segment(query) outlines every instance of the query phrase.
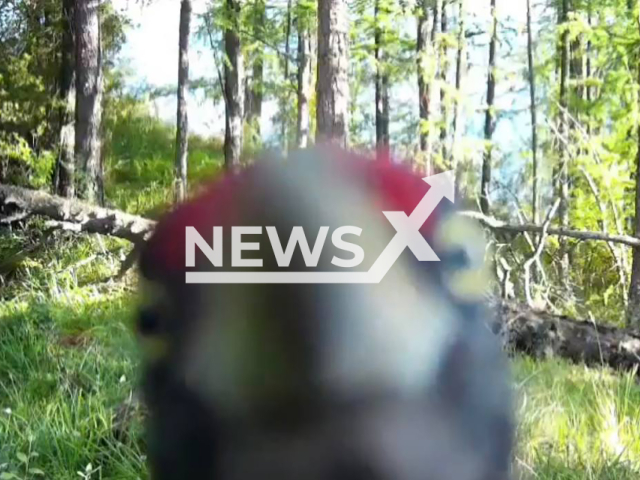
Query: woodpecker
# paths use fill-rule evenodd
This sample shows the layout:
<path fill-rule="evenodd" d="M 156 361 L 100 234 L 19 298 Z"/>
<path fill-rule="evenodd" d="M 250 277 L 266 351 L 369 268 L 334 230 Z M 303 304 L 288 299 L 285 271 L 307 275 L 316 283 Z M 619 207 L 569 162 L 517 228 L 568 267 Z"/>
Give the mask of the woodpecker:
<path fill-rule="evenodd" d="M 489 480 L 509 478 L 513 432 L 510 383 L 507 365 L 497 342 L 487 326 L 490 316 L 482 296 L 490 279 L 483 261 L 485 251 L 481 230 L 458 215 L 449 200 L 435 190 L 424 200 L 433 186 L 405 166 L 382 159 L 369 159 L 339 150 L 317 148 L 291 153 L 287 159 L 268 158 L 214 181 L 208 189 L 162 218 L 140 257 L 140 305 L 136 324 L 143 354 L 143 390 L 149 413 L 147 432 L 151 477 L 155 480 L 201 479 L 230 480 Z M 284 280 L 276 282 L 186 283 L 187 272 L 369 272 L 383 253 L 395 248 L 397 259 L 376 281 L 358 283 Z M 215 266 L 204 249 L 194 250 L 191 266 L 187 256 L 186 228 L 193 230 L 220 252 Z M 420 225 L 408 226 L 413 210 L 428 203 L 432 211 Z M 245 226 L 240 249 L 233 230 Z M 437 260 L 424 261 L 425 250 L 431 249 Z M 217 246 L 213 227 L 222 227 Z M 332 233 L 351 226 L 342 237 Z"/>

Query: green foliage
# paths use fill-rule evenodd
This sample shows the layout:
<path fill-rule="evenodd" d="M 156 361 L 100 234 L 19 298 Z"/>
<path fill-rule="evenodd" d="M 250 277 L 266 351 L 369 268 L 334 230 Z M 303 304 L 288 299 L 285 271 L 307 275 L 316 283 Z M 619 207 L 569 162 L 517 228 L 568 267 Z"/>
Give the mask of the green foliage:
<path fill-rule="evenodd" d="M 57 139 L 59 99 L 57 95 L 61 55 L 61 43 L 66 20 L 63 16 L 62 7 L 63 2 L 58 0 L 35 0 L 31 1 L 13 1 L 0 3 L 0 180 L 29 187 L 40 188 L 46 185 L 50 180 L 58 147 Z M 112 68 L 113 59 L 125 40 L 126 18 L 116 12 L 109 2 L 103 2 L 101 8 L 103 51 L 103 64 L 107 72 Z"/>
<path fill-rule="evenodd" d="M 109 134 L 105 147 L 106 169 L 106 197 L 115 207 L 134 213 L 154 217 L 167 209 L 173 201 L 173 187 L 175 155 L 175 128 L 164 123 L 149 113 L 145 104 L 134 98 L 125 96 L 114 99 L 105 115 L 105 127 Z M 219 139 L 208 139 L 192 134 L 189 138 L 188 179 L 191 191 L 196 191 L 200 183 L 211 178 L 219 173 L 223 167 L 222 144 Z"/>

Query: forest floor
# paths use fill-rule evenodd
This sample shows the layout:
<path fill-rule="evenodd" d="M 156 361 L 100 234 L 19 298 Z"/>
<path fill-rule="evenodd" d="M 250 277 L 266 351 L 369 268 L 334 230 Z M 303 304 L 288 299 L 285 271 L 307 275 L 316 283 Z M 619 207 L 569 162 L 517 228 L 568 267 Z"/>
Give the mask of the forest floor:
<path fill-rule="evenodd" d="M 143 412 L 136 399 L 139 359 L 131 326 L 135 304 L 135 280 L 132 274 L 123 281 L 104 281 L 116 274 L 131 245 L 124 241 L 95 235 L 77 235 L 67 232 L 45 233 L 36 219 L 25 230 L 0 229 L 0 326 L 0 480 L 63 479 L 146 479 Z M 517 447 L 514 460 L 514 478 L 539 479 L 640 479 L 640 389 L 634 373 L 618 374 L 606 368 L 592 369 L 558 360 L 539 362 L 517 356 L 512 362 L 518 424 Z M 111 206 L 153 218 L 170 202 L 175 134 L 171 128 L 145 117 L 132 116 L 119 120 L 109 155 L 107 197 Z M 219 141 L 190 138 L 190 185 L 216 174 L 222 161 Z"/>
<path fill-rule="evenodd" d="M 138 356 L 131 326 L 135 297 L 134 278 L 119 282 L 103 282 L 115 273 L 128 245 L 122 241 L 87 235 L 82 237 L 60 232 L 43 239 L 30 230 L 0 237 L 0 258 L 16 258 L 16 248 L 24 250 L 25 245 L 37 245 L 38 249 L 21 259 L 19 269 L 6 262 L 0 266 L 9 282 L 3 287 L 0 313 L 0 479 L 127 479 L 146 478 L 142 417 L 143 413 L 136 400 Z M 513 360 L 514 389 L 517 395 L 518 441 L 514 462 L 515 478 L 566 479 L 640 479 L 640 390 L 634 373 L 620 374 L 607 369 L 592 369 L 558 360 L 540 362 L 518 357 Z"/>

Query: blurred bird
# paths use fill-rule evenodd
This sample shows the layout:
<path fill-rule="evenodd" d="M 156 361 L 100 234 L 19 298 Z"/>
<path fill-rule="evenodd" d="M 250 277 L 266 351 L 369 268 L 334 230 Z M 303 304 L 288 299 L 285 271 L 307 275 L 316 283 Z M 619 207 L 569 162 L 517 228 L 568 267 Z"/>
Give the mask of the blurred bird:
<path fill-rule="evenodd" d="M 262 226 L 262 235 L 246 236 L 242 241 L 258 243 L 259 250 L 243 250 L 242 259 L 262 259 L 262 267 L 242 268 L 249 271 L 345 271 L 331 259 L 353 260 L 357 252 L 346 252 L 327 239 L 320 245 L 322 227 L 357 226 L 362 232 L 348 239 L 366 253 L 361 264 L 350 270 L 367 271 L 397 232 L 384 212 L 403 212 L 409 216 L 431 187 L 406 167 L 383 160 L 369 160 L 338 150 L 314 149 L 291 154 L 287 160 L 268 158 L 216 182 L 206 192 L 170 213 L 160 223 L 141 256 L 141 299 L 137 328 L 144 353 L 144 396 L 149 409 L 148 447 L 153 480 L 203 479 L 232 480 L 489 480 L 508 478 L 513 432 L 509 375 L 501 352 L 488 327 L 483 294 L 489 281 L 484 264 L 484 244 L 481 230 L 455 214 L 449 199 L 442 199 L 419 231 L 441 261 L 418 261 L 411 248 L 406 248 L 379 284 L 186 284 L 185 272 L 213 270 L 206 255 L 196 254 L 195 267 L 186 268 L 185 227 L 193 227 L 210 243 L 214 226 L 223 226 L 221 271 L 234 271 L 231 226 Z M 297 244 L 288 265 L 272 250 L 272 240 L 264 230 L 275 225 L 283 251 L 295 227 L 302 227 L 309 244 Z M 303 253 L 306 246 L 307 261 L 318 248 L 317 265 L 307 265 Z"/>

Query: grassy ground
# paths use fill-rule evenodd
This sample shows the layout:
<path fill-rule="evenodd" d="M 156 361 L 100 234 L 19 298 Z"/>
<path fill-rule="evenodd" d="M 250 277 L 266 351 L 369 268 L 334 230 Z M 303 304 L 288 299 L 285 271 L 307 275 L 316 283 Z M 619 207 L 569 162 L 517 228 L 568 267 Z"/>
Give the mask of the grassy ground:
<path fill-rule="evenodd" d="M 132 285 L 99 282 L 117 270 L 115 258 L 122 255 L 123 244 L 92 237 L 84 239 L 62 236 L 47 244 L 11 275 L 11 284 L 3 289 L 0 310 L 0 479 L 145 478 L 144 444 L 140 409 L 133 406 L 137 380 L 137 355 L 130 324 L 134 302 Z M 640 477 L 640 390 L 632 374 L 617 374 L 605 369 L 590 369 L 557 361 L 537 362 L 516 357 L 513 366 L 519 424 L 517 453 L 514 465 L 518 478 L 567 479 L 630 479 Z M 92 260 L 80 263 L 72 260 L 83 256 Z M 88 251 L 104 251 L 101 255 L 87 256 Z M 62 249 L 66 252 L 61 259 L 57 254 Z M 0 258 L 8 252 L 0 250 Z"/>
<path fill-rule="evenodd" d="M 116 273 L 130 246 L 125 242 L 94 236 L 79 237 L 61 232 L 44 234 L 38 227 L 23 231 L 0 231 L 0 480 L 26 479 L 127 479 L 146 478 L 142 415 L 135 399 L 138 357 L 130 325 L 134 302 L 134 281 L 116 283 L 103 281 Z M 557 361 L 537 362 L 517 357 L 513 362 L 514 388 L 517 394 L 518 442 L 514 463 L 515 478 L 564 479 L 640 479 L 640 389 L 633 374 L 616 374 L 606 369 L 590 369 Z M 113 120 L 107 156 L 107 196 L 113 206 L 153 217 L 170 202 L 174 131 L 132 107 L 130 111 L 118 109 L 119 117 Z M 193 137 L 190 146 L 191 185 L 219 171 L 221 158 L 219 142 Z"/>

